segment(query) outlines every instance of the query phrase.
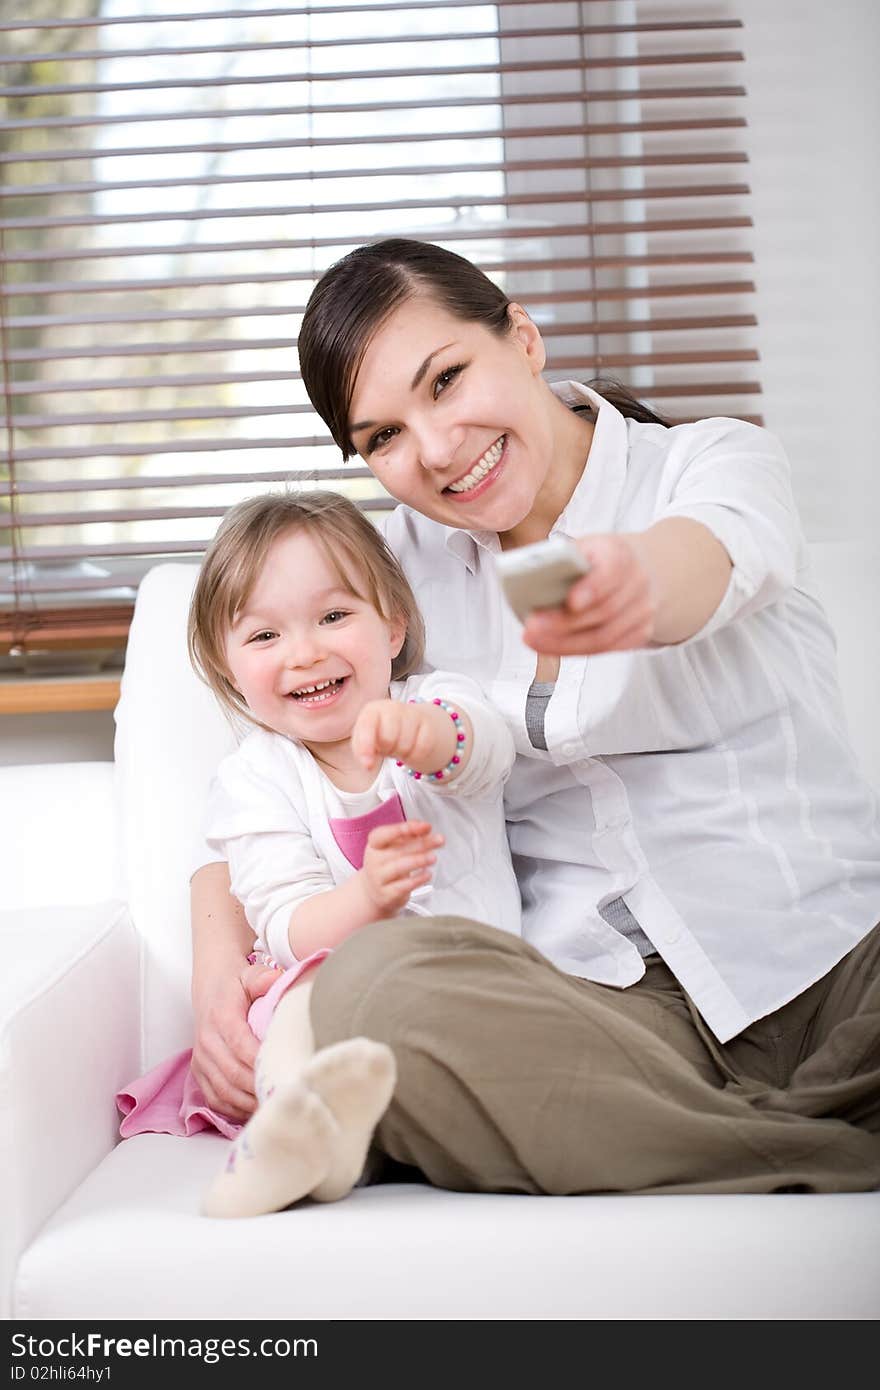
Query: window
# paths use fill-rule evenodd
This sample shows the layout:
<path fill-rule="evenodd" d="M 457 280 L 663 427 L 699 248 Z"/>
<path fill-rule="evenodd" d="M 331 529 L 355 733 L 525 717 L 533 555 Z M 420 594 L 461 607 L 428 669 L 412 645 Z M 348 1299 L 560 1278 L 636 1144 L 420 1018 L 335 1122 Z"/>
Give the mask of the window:
<path fill-rule="evenodd" d="M 62 663 L 119 663 L 137 583 L 148 566 L 169 558 L 197 559 L 227 506 L 257 490 L 302 482 L 339 487 L 373 513 L 392 504 L 364 468 L 341 463 L 298 378 L 295 345 L 300 316 L 314 281 L 331 262 L 364 240 L 398 233 L 436 241 L 471 257 L 530 309 L 548 339 L 550 379 L 615 374 L 675 419 L 711 412 L 754 416 L 756 352 L 750 343 L 748 215 L 736 17 L 706 7 L 623 0 L 452 5 L 442 1 L 220 7 L 216 0 L 58 0 L 3 22 L 0 235 L 0 323 L 5 451 L 0 470 L 0 662 L 8 669 L 61 669 Z"/>

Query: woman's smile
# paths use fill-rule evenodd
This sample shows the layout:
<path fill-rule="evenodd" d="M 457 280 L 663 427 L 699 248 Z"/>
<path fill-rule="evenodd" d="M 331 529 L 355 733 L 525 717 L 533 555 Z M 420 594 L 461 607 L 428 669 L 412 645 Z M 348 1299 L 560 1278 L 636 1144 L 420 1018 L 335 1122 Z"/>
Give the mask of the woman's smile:
<path fill-rule="evenodd" d="M 454 482 L 447 485 L 443 492 L 454 494 L 459 501 L 466 502 L 482 494 L 497 478 L 504 467 L 507 436 L 502 434 L 480 457 L 468 472 Z"/>

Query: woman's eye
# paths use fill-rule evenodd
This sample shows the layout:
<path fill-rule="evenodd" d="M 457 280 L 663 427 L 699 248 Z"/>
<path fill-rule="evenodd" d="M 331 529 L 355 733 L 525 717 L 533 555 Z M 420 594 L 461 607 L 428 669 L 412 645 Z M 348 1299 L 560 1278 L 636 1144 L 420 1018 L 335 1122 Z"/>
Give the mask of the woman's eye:
<path fill-rule="evenodd" d="M 397 429 L 389 427 L 389 428 L 378 431 L 370 438 L 366 447 L 366 454 L 369 455 L 389 442 L 392 437 L 397 433 Z"/>
<path fill-rule="evenodd" d="M 446 369 L 435 378 L 433 385 L 433 394 L 435 399 L 442 394 L 455 379 L 464 369 L 464 364 L 457 364 Z"/>

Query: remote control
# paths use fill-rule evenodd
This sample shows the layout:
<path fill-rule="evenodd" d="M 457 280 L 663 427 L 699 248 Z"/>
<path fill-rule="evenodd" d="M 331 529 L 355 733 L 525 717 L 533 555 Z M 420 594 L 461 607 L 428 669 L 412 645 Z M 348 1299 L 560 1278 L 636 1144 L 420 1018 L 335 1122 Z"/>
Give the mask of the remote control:
<path fill-rule="evenodd" d="M 589 572 L 590 565 L 574 543 L 562 537 L 555 537 L 503 552 L 496 556 L 496 563 L 506 598 L 521 622 L 525 623 L 530 612 L 535 608 L 555 607 L 562 604 L 569 589 L 574 582 Z"/>

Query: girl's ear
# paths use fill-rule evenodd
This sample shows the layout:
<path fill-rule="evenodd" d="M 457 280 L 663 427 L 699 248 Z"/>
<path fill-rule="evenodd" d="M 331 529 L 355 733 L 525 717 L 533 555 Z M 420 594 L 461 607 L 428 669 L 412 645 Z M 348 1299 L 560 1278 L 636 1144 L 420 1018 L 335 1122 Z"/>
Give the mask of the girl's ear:
<path fill-rule="evenodd" d="M 405 642 L 407 629 L 406 621 L 403 615 L 398 614 L 393 617 L 389 624 L 389 631 L 390 653 L 393 661 L 399 655 Z"/>
<path fill-rule="evenodd" d="M 538 375 L 545 368 L 547 357 L 546 349 L 540 331 L 523 307 L 512 301 L 508 306 L 508 318 L 513 339 L 523 351 L 534 375 Z"/>

